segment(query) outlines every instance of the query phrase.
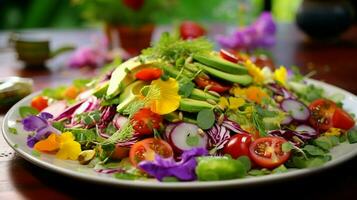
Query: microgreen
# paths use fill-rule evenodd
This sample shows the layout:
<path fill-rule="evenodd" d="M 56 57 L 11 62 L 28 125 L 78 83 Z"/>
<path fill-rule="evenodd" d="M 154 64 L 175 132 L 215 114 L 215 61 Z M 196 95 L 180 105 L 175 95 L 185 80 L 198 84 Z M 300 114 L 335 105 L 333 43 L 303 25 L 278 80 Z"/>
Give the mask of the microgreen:
<path fill-rule="evenodd" d="M 347 138 L 350 144 L 357 143 L 357 129 L 353 129 L 349 131 L 348 130 L 347 137 Z"/>
<path fill-rule="evenodd" d="M 23 118 L 24 118 L 31 115 L 36 115 L 40 112 L 38 110 L 32 107 L 28 106 L 21 106 L 19 109 L 19 113 L 22 119 Z"/>
<path fill-rule="evenodd" d="M 197 116 L 197 125 L 201 128 L 205 130 L 210 128 L 214 125 L 215 119 L 215 115 L 213 111 L 214 110 L 208 109 L 204 109 L 200 111 Z"/>
<path fill-rule="evenodd" d="M 17 129 L 12 127 L 9 127 L 8 129 L 11 134 L 17 135 L 18 133 Z"/>

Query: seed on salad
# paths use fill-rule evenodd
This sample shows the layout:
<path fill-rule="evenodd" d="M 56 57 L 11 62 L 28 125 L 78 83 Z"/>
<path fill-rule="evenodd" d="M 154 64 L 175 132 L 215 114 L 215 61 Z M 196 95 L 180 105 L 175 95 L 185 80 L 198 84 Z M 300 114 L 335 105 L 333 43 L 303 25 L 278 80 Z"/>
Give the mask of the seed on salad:
<path fill-rule="evenodd" d="M 218 104 L 217 103 L 216 108 L 217 108 L 222 111 L 226 110 L 225 109 L 222 105 Z"/>
<path fill-rule="evenodd" d="M 223 123 L 224 119 L 224 114 L 222 113 L 219 117 L 217 121 L 218 125 L 221 125 Z"/>
<path fill-rule="evenodd" d="M 173 119 L 172 122 L 175 123 L 182 121 L 183 120 L 181 120 L 177 118 L 178 119 Z"/>
<path fill-rule="evenodd" d="M 211 99 L 207 99 L 206 101 L 211 104 L 214 105 L 218 104 L 217 103 L 217 102 Z"/>
<path fill-rule="evenodd" d="M 199 77 L 201 77 L 205 79 L 210 79 L 210 78 L 207 74 L 203 73 L 200 73 Z"/>
<path fill-rule="evenodd" d="M 300 144 L 304 144 L 304 143 L 299 137 L 295 136 L 293 136 L 292 139 L 296 142 Z"/>
<path fill-rule="evenodd" d="M 193 59 L 192 56 L 190 56 L 185 60 L 185 64 L 187 64 L 192 63 Z"/>
<path fill-rule="evenodd" d="M 183 119 L 183 113 L 180 111 L 178 115 L 180 121 L 184 120 Z"/>
<path fill-rule="evenodd" d="M 222 96 L 218 93 L 214 91 L 210 91 L 212 90 L 209 91 L 207 92 L 214 96 L 219 97 L 220 97 Z"/>
<path fill-rule="evenodd" d="M 208 90 L 212 88 L 212 85 L 207 85 L 204 89 L 204 91 L 210 91 Z"/>
<path fill-rule="evenodd" d="M 205 135 L 205 133 L 200 127 L 197 131 L 198 135 L 200 135 L 202 137 L 206 136 Z"/>
<path fill-rule="evenodd" d="M 94 157 L 95 155 L 95 151 L 93 150 L 85 150 L 81 152 L 78 157 L 78 160 L 80 164 L 85 165 L 89 163 Z"/>
<path fill-rule="evenodd" d="M 284 99 L 284 97 L 279 95 L 275 97 L 275 100 L 278 102 L 282 102 Z"/>

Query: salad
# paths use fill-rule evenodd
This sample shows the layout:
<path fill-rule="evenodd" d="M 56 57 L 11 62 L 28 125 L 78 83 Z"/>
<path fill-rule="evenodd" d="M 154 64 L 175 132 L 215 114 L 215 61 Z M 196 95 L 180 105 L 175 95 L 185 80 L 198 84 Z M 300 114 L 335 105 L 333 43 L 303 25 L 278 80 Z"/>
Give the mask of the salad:
<path fill-rule="evenodd" d="M 75 80 L 71 86 L 45 89 L 39 96 L 32 99 L 31 105 L 19 109 L 24 130 L 28 131 L 27 145 L 35 152 L 52 154 L 59 159 L 71 160 L 87 166 L 99 173 L 111 174 L 117 179 L 145 179 L 154 178 L 160 181 L 207 181 L 232 179 L 286 172 L 290 169 L 315 167 L 320 166 L 331 159 L 329 152 L 331 148 L 344 142 L 355 143 L 357 139 L 354 116 L 343 109 L 342 96 L 337 94 L 327 96 L 322 88 L 305 83 L 305 77 L 294 69 L 267 67 L 247 54 L 221 50 L 217 52 L 213 50 L 212 44 L 203 38 L 185 41 L 165 33 L 155 45 L 143 51 L 141 55 L 122 63 L 115 61 L 108 66 L 109 71 L 91 80 Z"/>

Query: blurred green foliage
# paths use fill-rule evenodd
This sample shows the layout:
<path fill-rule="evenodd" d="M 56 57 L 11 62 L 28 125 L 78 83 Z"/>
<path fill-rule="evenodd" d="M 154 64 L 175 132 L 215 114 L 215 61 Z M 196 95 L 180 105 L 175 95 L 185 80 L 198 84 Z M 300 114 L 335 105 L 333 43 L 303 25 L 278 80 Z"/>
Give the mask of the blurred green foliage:
<path fill-rule="evenodd" d="M 45 27 L 66 28 L 81 27 L 95 24 L 98 21 L 105 21 L 113 23 L 129 23 L 138 25 L 143 23 L 152 22 L 159 24 L 168 24 L 185 20 L 191 20 L 208 23 L 214 22 L 235 25 L 245 25 L 251 23 L 259 13 L 263 10 L 264 0 L 146 0 L 143 9 L 137 13 L 122 5 L 122 0 L 25 0 L 0 0 L 0 29 L 13 29 Z M 296 11 L 302 0 L 271 0 L 272 4 L 272 12 L 278 21 L 290 22 L 294 20 Z"/>

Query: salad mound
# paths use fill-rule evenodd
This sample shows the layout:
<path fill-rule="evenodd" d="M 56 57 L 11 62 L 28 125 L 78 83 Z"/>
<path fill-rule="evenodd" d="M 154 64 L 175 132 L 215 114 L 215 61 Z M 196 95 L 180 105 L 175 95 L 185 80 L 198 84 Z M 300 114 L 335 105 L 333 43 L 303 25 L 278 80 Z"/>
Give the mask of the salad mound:
<path fill-rule="evenodd" d="M 186 41 L 164 33 L 159 41 L 152 47 L 143 51 L 141 55 L 122 63 L 115 61 L 108 66 L 109 71 L 92 80 L 76 80 L 71 86 L 45 89 L 42 94 L 32 99 L 31 105 L 19 108 L 24 129 L 29 132 L 27 144 L 35 152 L 50 153 L 60 159 L 75 160 L 82 164 L 93 168 L 96 172 L 110 174 L 119 179 L 140 179 L 155 178 L 160 181 L 202 181 L 223 180 L 285 172 L 292 168 L 306 168 L 319 166 L 330 160 L 329 150 L 347 140 L 351 143 L 357 142 L 357 132 L 353 129 L 355 125 L 354 116 L 345 111 L 342 104 L 343 96 L 337 94 L 327 96 L 321 88 L 305 83 L 305 78 L 296 70 L 283 67 L 273 68 L 257 62 L 248 54 L 223 50 L 217 52 L 212 49 L 212 44 L 202 38 Z"/>

